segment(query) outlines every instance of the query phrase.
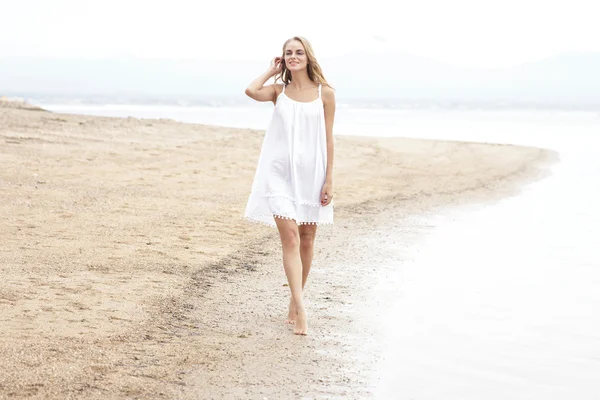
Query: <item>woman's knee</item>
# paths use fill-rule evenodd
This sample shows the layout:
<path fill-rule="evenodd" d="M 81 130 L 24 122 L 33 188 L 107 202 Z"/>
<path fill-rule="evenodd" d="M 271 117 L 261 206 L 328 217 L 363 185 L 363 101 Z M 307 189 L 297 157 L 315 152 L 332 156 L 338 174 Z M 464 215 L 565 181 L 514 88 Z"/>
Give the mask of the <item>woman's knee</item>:
<path fill-rule="evenodd" d="M 281 218 L 275 218 L 275 220 L 283 247 L 299 247 L 299 233 L 298 228 L 295 221 L 287 219 Z"/>
<path fill-rule="evenodd" d="M 314 244 L 315 238 L 315 233 L 313 232 L 300 232 L 300 246 L 303 248 L 312 248 Z"/>
<path fill-rule="evenodd" d="M 297 248 L 300 243 L 300 238 L 297 229 L 290 228 L 282 229 L 280 230 L 280 234 L 282 245 L 287 248 Z"/>

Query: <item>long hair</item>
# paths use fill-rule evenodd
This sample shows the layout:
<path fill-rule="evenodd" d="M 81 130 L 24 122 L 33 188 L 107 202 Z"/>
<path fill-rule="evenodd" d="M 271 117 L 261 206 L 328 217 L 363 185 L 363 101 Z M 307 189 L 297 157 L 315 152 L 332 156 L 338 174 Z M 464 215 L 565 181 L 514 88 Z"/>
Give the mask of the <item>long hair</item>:
<path fill-rule="evenodd" d="M 290 83 L 292 79 L 292 74 L 287 68 L 284 60 L 285 56 L 285 50 L 288 43 L 295 40 L 300 42 L 304 48 L 307 56 L 307 71 L 309 79 L 315 83 L 330 86 L 324 76 L 321 68 L 315 56 L 311 45 L 306 38 L 299 36 L 294 36 L 285 42 L 282 49 L 282 71 L 275 76 L 275 82 L 281 79 L 282 82 L 286 85 Z"/>

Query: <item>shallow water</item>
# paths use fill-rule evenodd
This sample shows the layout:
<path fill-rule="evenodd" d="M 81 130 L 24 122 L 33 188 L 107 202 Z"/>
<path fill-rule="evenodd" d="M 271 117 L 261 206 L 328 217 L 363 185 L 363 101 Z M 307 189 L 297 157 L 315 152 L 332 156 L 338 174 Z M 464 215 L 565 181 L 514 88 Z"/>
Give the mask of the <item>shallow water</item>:
<path fill-rule="evenodd" d="M 376 399 L 600 399 L 600 114 L 590 112 L 349 110 L 341 108 L 336 117 L 336 132 L 353 135 L 396 136 L 528 145 L 556 150 L 561 157 L 548 178 L 525 186 L 520 194 L 492 204 L 449 209 L 433 215 L 392 223 L 394 235 L 377 233 L 363 239 L 372 243 L 373 252 L 386 255 L 387 271 L 371 295 L 380 308 L 366 317 L 377 325 L 384 356 L 374 373 L 373 388 Z M 57 111 L 104 115 L 171 118 L 187 122 L 265 129 L 271 109 L 204 109 L 126 108 L 108 109 L 49 105 L 44 107 Z M 419 229 L 419 239 L 415 245 L 404 245 L 403 234 Z"/>
<path fill-rule="evenodd" d="M 380 380 L 376 387 L 380 398 L 387 398 L 534 399 L 599 398 L 598 379 L 600 375 L 600 266 L 597 249 L 600 232 L 597 218 L 578 210 L 568 210 L 554 203 L 540 207 L 540 200 L 553 196 L 563 187 L 549 179 L 526 189 L 521 195 L 490 206 L 450 212 L 428 220 L 435 226 L 420 244 L 412 262 L 404 263 L 395 278 L 398 285 L 390 312 L 381 316 L 385 326 L 385 360 L 380 366 Z"/>
<path fill-rule="evenodd" d="M 585 115 L 555 115 L 547 120 L 518 119 L 495 122 L 473 118 L 470 122 L 473 130 L 465 129 L 469 121 L 461 120 L 448 121 L 447 129 L 461 125 L 464 129 L 437 136 L 432 132 L 427 137 L 523 144 L 556 149 L 562 160 L 552 167 L 552 176 L 526 186 L 519 195 L 488 205 L 481 205 L 449 210 L 424 218 L 430 228 L 411 254 L 409 263 L 404 250 L 397 248 L 396 274 L 377 287 L 374 297 L 385 293 L 392 306 L 380 316 L 386 352 L 375 376 L 375 398 L 417 399 L 599 399 L 600 395 L 600 155 L 599 147 L 600 119 Z M 391 252 L 395 244 L 379 242 Z"/>

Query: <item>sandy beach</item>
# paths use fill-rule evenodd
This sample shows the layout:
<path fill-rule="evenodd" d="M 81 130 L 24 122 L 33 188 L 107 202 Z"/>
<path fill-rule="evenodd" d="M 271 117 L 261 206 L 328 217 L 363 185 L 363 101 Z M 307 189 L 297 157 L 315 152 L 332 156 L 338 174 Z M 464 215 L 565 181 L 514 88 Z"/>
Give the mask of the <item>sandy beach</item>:
<path fill-rule="evenodd" d="M 126 119 L 59 114 L 0 101 L 0 359 L 0 398 L 175 398 L 179 399 L 220 398 L 369 397 L 369 368 L 378 361 L 374 351 L 357 360 L 357 350 L 372 333 L 353 316 L 354 305 L 371 306 L 362 288 L 368 278 L 361 271 L 368 249 L 357 245 L 355 240 L 388 221 L 464 203 L 492 201 L 517 193 L 523 183 L 540 178 L 543 165 L 556 159 L 554 153 L 537 148 L 472 143 L 337 136 L 335 167 L 335 225 L 319 228 L 313 273 L 308 284 L 309 337 L 295 337 L 285 323 L 288 294 L 280 259 L 278 236 L 274 229 L 245 221 L 243 216 L 264 132 L 257 130 L 224 128 L 162 120 Z M 344 271 L 331 266 L 348 265 Z"/>

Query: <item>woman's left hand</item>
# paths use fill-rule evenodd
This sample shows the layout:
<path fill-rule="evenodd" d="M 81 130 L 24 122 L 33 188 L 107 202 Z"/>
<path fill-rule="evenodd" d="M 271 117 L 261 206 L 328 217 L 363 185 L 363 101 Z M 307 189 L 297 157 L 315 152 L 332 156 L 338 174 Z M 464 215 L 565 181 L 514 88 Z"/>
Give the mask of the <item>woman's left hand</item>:
<path fill-rule="evenodd" d="M 321 204 L 322 206 L 326 206 L 330 204 L 333 198 L 333 184 L 329 182 L 326 182 L 323 186 L 321 193 Z"/>

